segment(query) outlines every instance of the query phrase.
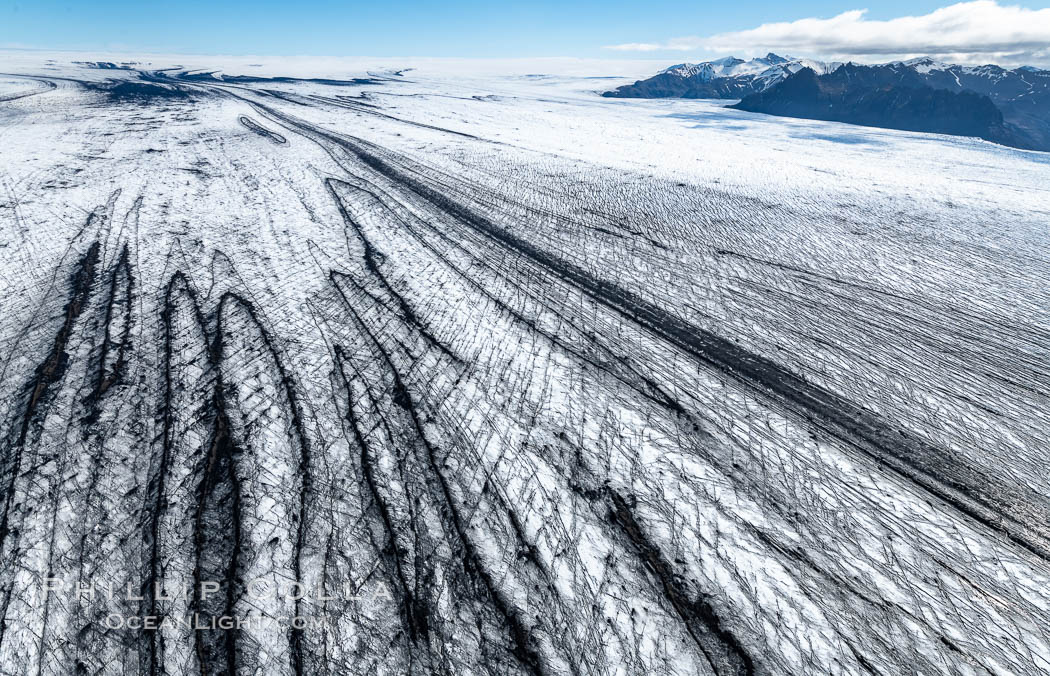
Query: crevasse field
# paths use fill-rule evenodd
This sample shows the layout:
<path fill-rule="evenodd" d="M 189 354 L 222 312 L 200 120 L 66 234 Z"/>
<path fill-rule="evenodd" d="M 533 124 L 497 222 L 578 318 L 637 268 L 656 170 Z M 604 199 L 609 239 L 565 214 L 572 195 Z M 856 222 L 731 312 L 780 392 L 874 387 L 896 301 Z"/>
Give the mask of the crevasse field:
<path fill-rule="evenodd" d="M 293 73 L 336 80 L 265 79 L 289 73 L 280 60 L 192 71 L 178 61 L 105 69 L 44 56 L 7 54 L 0 87 L 0 674 L 1042 674 L 1050 669 L 1050 157 L 974 140 L 770 117 L 723 109 L 725 101 L 607 100 L 597 94 L 630 79 L 472 69 L 422 61 L 418 69 Z"/>

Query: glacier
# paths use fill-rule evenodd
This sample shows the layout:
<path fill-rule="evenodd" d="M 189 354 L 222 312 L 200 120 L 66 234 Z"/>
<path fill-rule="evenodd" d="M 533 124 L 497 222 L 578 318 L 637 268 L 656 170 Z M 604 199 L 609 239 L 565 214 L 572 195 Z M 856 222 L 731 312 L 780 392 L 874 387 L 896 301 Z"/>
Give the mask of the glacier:
<path fill-rule="evenodd" d="M 612 72 L 478 71 L 426 59 L 350 71 L 139 58 L 128 62 L 30 54 L 10 59 L 0 77 L 0 497 L 0 672 L 16 674 L 433 674 L 1041 674 L 1050 670 L 1050 274 L 1047 258 L 1050 156 L 971 139 L 754 115 L 709 101 L 603 99 Z"/>

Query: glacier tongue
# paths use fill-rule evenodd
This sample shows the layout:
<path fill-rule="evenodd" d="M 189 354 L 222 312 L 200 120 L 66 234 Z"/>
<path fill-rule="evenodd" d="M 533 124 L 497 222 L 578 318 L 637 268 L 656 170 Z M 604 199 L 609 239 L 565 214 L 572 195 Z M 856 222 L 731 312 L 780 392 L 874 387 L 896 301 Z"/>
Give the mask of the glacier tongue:
<path fill-rule="evenodd" d="M 967 139 L 754 117 L 703 102 L 606 101 L 588 78 L 464 76 L 421 70 L 303 79 L 184 69 L 141 71 L 105 61 L 32 70 L 0 79 L 0 376 L 1 380 L 0 671 L 7 673 L 331 673 L 668 674 L 1045 673 L 1050 667 L 1050 480 L 1045 464 L 1050 445 L 1050 270 L 1044 263 L 1046 165 L 1023 153 Z M 789 71 L 803 62 L 770 56 L 704 63 L 698 73 Z"/>

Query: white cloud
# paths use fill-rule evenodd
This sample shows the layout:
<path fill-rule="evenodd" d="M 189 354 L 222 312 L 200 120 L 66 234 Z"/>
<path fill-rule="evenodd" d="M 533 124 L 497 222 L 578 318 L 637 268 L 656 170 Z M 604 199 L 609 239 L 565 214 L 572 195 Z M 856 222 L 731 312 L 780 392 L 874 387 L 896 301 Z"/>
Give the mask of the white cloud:
<path fill-rule="evenodd" d="M 610 46 L 609 49 L 628 51 L 693 51 L 761 53 L 767 51 L 781 51 L 836 59 L 881 60 L 926 55 L 962 62 L 997 62 L 1005 64 L 1033 63 L 1037 65 L 1050 63 L 1050 9 L 1033 10 L 1024 7 L 999 5 L 995 0 L 976 0 L 950 5 L 921 16 L 907 16 L 884 20 L 868 20 L 866 9 L 851 10 L 830 18 L 805 18 L 790 22 L 768 23 L 749 30 L 729 32 L 706 37 L 677 38 L 661 43 L 636 43 Z"/>
<path fill-rule="evenodd" d="M 613 45 L 604 47 L 607 49 L 623 51 L 639 51 L 643 52 L 656 51 L 692 51 L 703 48 L 704 42 L 701 38 L 693 37 L 685 37 L 683 38 L 674 38 L 662 43 L 630 43 L 618 45 Z"/>

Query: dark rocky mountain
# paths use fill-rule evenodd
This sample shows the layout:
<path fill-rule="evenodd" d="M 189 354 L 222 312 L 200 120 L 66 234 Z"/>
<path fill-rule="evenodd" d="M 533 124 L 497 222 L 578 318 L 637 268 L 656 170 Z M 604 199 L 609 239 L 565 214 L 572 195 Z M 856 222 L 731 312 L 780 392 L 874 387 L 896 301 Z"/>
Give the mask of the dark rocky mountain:
<path fill-rule="evenodd" d="M 603 93 L 602 97 L 619 98 L 678 98 L 699 99 L 740 98 L 759 90 L 755 83 L 755 76 L 706 79 L 690 77 L 685 78 L 666 71 L 650 78 Z"/>
<path fill-rule="evenodd" d="M 804 59 L 787 58 L 771 53 L 763 57 L 747 61 L 733 57 L 695 64 L 678 64 L 667 69 L 650 78 L 603 93 L 603 97 L 630 98 L 740 98 L 769 88 L 793 73 L 807 67 L 819 72 L 829 72 L 839 65 Z"/>
<path fill-rule="evenodd" d="M 838 64 L 769 55 L 748 61 L 731 57 L 709 62 L 673 66 L 652 77 L 602 94 L 606 97 L 631 98 L 740 98 L 743 110 L 911 130 L 977 136 L 1011 146 L 1050 150 L 1050 71 L 1027 67 L 1008 70 L 995 65 L 967 66 L 944 64 L 928 58 L 871 66 L 852 63 Z"/>
<path fill-rule="evenodd" d="M 1050 147 L 1050 71 L 1027 67 L 1007 70 L 995 65 L 972 67 L 940 64 L 928 58 L 914 60 L 905 64 L 915 70 L 929 86 L 950 91 L 971 91 L 988 96 L 1002 112 L 1006 121 L 1020 129 L 1042 148 Z"/>
<path fill-rule="evenodd" d="M 855 65 L 851 62 L 822 77 L 807 67 L 765 91 L 749 95 L 733 107 L 741 110 L 793 117 L 824 120 L 895 129 L 978 137 L 1001 144 L 1025 149 L 1050 150 L 1047 120 L 1034 114 L 1031 119 L 1008 118 L 990 95 L 959 86 L 937 88 L 927 83 L 927 74 L 907 64 L 893 64 L 875 67 Z M 1013 113 L 1015 102 L 1003 87 L 996 88 L 990 79 L 982 78 L 974 81 L 989 88 Z M 1007 75 L 996 81 L 1010 80 Z"/>

